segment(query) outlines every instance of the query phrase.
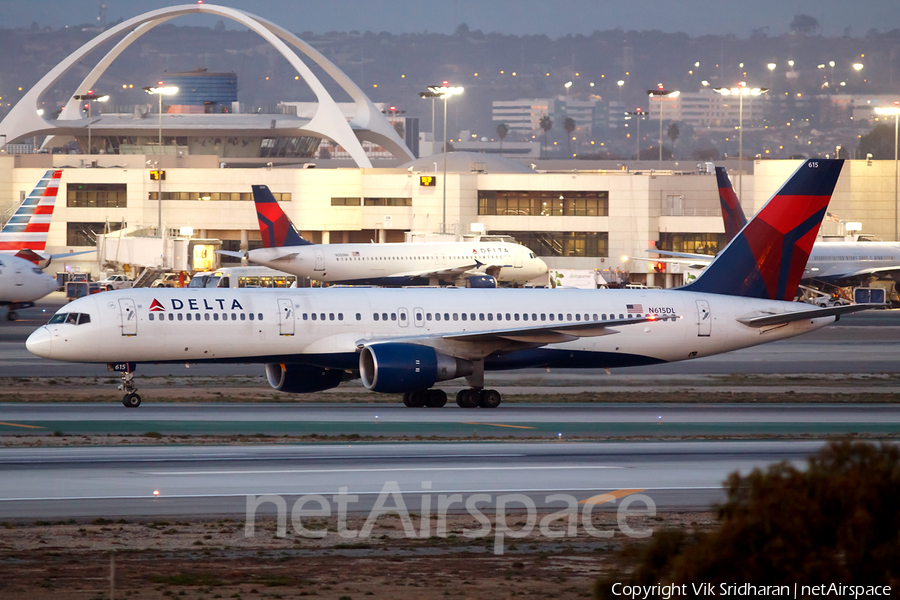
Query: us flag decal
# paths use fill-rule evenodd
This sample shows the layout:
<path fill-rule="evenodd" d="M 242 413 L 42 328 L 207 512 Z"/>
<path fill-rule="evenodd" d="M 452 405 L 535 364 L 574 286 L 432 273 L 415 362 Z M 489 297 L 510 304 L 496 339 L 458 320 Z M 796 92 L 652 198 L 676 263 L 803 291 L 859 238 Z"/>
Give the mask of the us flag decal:
<path fill-rule="evenodd" d="M 644 311 L 642 305 L 643 304 L 627 304 L 625 309 L 629 312 L 643 313 Z"/>

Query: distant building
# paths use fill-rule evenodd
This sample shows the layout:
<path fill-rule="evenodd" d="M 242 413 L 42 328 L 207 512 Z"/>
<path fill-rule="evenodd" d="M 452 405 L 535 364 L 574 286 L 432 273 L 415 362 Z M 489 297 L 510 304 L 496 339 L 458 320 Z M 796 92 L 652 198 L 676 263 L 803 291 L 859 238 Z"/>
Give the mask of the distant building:
<path fill-rule="evenodd" d="M 233 103 L 238 101 L 237 90 L 237 75 L 233 73 L 210 73 L 204 68 L 198 68 L 190 72 L 178 73 L 164 73 L 160 80 L 165 86 L 178 86 L 178 92 L 166 98 L 168 106 L 167 113 L 186 114 L 221 113 L 231 112 Z"/>

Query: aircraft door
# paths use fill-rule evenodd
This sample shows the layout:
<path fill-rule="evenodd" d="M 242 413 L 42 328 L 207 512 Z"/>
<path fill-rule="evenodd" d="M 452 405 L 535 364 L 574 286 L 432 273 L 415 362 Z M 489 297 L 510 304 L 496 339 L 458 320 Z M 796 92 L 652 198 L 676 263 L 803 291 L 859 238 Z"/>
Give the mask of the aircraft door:
<path fill-rule="evenodd" d="M 423 327 L 425 322 L 424 309 L 417 307 L 414 310 L 414 323 L 416 327 Z"/>
<path fill-rule="evenodd" d="M 278 299 L 279 315 L 279 333 L 283 336 L 293 336 L 295 326 L 294 311 L 291 299 Z"/>
<path fill-rule="evenodd" d="M 514 268 L 523 268 L 523 257 L 521 253 L 516 250 L 513 254 L 513 264 Z"/>
<path fill-rule="evenodd" d="M 124 298 L 119 300 L 122 336 L 135 336 L 137 333 L 137 321 L 134 300 Z"/>
<path fill-rule="evenodd" d="M 698 337 L 709 337 L 711 334 L 711 327 L 712 323 L 709 303 L 704 300 L 697 300 L 696 303 L 697 307 Z"/>
<path fill-rule="evenodd" d="M 402 307 L 398 309 L 398 313 L 399 325 L 402 327 L 407 327 L 409 322 L 408 315 L 408 310 Z"/>
<path fill-rule="evenodd" d="M 320 248 L 314 248 L 315 260 L 315 264 L 314 271 L 325 271 L 325 261 L 324 250 Z"/>

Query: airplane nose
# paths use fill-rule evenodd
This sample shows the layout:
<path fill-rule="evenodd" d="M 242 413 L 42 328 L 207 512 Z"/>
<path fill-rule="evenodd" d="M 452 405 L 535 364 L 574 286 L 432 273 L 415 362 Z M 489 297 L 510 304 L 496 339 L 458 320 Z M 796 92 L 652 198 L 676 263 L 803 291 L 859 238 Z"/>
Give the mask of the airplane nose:
<path fill-rule="evenodd" d="M 51 350 L 52 335 L 48 329 L 42 326 L 31 334 L 26 341 L 26 347 L 29 352 L 38 356 L 46 358 L 50 358 Z"/>

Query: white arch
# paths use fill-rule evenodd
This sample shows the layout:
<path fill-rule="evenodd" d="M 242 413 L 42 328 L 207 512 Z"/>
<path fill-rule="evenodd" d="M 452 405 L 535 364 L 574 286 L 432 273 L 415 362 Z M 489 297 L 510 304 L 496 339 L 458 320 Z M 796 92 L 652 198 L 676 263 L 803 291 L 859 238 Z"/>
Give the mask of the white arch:
<path fill-rule="evenodd" d="M 271 22 L 238 10 L 219 6 L 203 4 L 170 7 L 148 12 L 128 20 L 99 35 L 68 56 L 33 86 L 0 123 L 0 135 L 5 135 L 7 144 L 35 135 L 52 134 L 59 126 L 38 116 L 39 101 L 49 88 L 82 59 L 99 46 L 124 32 L 130 31 L 94 68 L 77 88 L 76 94 L 86 93 L 114 60 L 132 43 L 149 30 L 175 17 L 195 13 L 205 13 L 223 17 L 238 22 L 255 32 L 282 54 L 311 88 L 318 101 L 316 115 L 301 131 L 328 139 L 344 147 L 360 167 L 372 167 L 359 141 L 365 139 L 381 144 L 399 158 L 413 159 L 412 155 L 385 117 L 376 109 L 369 98 L 337 67 L 303 41 Z M 357 105 L 357 114 L 352 123 L 356 130 L 345 119 L 331 96 L 309 68 L 284 42 L 289 43 L 314 61 L 348 93 Z M 61 120 L 81 119 L 79 103 L 73 99 L 68 102 Z"/>

